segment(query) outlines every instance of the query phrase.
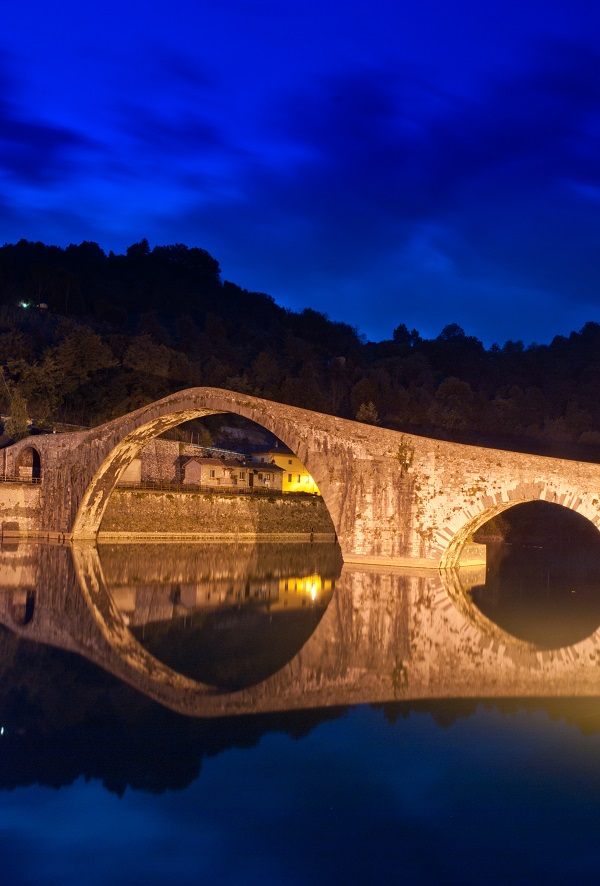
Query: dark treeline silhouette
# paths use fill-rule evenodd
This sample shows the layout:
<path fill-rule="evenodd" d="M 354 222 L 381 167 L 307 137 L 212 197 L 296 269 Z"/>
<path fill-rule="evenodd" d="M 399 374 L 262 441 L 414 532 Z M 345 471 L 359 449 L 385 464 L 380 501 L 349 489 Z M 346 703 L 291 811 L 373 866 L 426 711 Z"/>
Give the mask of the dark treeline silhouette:
<path fill-rule="evenodd" d="M 85 660 L 71 653 L 19 639 L 0 625 L 0 722 L 3 728 L 0 761 L 0 791 L 37 783 L 58 788 L 70 784 L 79 777 L 100 779 L 107 789 L 120 795 L 129 787 L 154 793 L 185 788 L 199 776 L 204 759 L 233 748 L 252 748 L 268 733 L 280 732 L 300 740 L 319 725 L 342 716 L 347 708 L 317 709 L 210 719 L 190 718 L 164 708 Z"/>
<path fill-rule="evenodd" d="M 5 442 L 27 433 L 27 415 L 40 425 L 61 421 L 94 426 L 182 388 L 199 385 L 218 386 L 332 414 L 452 440 L 597 460 L 600 456 L 600 324 L 593 322 L 544 346 L 511 341 L 488 348 L 456 324 L 447 325 L 435 339 L 425 339 L 402 323 L 402 316 L 390 317 L 390 341 L 367 342 L 354 327 L 309 308 L 299 313 L 282 308 L 267 294 L 250 292 L 222 279 L 218 262 L 204 250 L 179 244 L 150 248 L 146 239 L 129 247 L 124 255 L 107 254 L 95 243 L 85 242 L 64 248 L 24 241 L 0 247 L 0 409 L 7 417 Z"/>

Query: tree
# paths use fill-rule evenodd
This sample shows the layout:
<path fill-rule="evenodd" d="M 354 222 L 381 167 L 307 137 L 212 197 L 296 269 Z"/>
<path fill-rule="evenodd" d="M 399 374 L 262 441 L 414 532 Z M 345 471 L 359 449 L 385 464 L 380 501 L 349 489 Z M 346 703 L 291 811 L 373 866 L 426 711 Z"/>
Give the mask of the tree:
<path fill-rule="evenodd" d="M 470 426 L 473 412 L 474 400 L 473 392 L 469 384 L 454 377 L 448 377 L 440 385 L 437 390 L 429 412 L 432 424 L 452 431 L 464 429 Z"/>
<path fill-rule="evenodd" d="M 362 422 L 377 425 L 381 423 L 375 406 L 371 400 L 367 403 L 361 403 L 359 408 L 356 413 L 356 420 Z"/>
<path fill-rule="evenodd" d="M 350 393 L 350 404 L 355 417 L 361 407 L 371 402 L 375 408 L 378 401 L 378 391 L 374 382 L 369 378 L 363 377 L 354 385 Z"/>
<path fill-rule="evenodd" d="M 5 425 L 5 433 L 15 441 L 22 439 L 28 436 L 29 432 L 29 424 L 27 410 L 27 404 L 17 387 L 12 393 L 10 416 Z"/>
<path fill-rule="evenodd" d="M 410 332 L 406 324 L 401 323 L 393 330 L 393 340 L 396 344 L 410 348 L 418 344 L 420 340 L 420 336 L 417 330 L 413 328 Z"/>
<path fill-rule="evenodd" d="M 439 341 L 451 341 L 451 340 L 465 337 L 464 329 L 454 322 L 445 326 L 442 330 L 437 339 Z"/>
<path fill-rule="evenodd" d="M 257 396 L 270 397 L 276 398 L 281 381 L 281 373 L 275 357 L 271 352 L 263 350 L 259 352 L 256 358 L 250 367 L 249 376 Z"/>
<path fill-rule="evenodd" d="M 133 244 L 126 249 L 126 253 L 128 258 L 144 257 L 150 255 L 150 247 L 147 238 L 143 238 L 138 242 Z"/>

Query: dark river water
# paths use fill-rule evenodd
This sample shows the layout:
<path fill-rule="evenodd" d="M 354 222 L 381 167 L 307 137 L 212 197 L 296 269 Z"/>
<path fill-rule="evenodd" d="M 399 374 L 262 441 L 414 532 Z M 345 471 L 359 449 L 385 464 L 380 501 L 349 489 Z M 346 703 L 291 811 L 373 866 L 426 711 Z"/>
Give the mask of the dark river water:
<path fill-rule="evenodd" d="M 412 883 L 580 883 L 594 881 L 600 868 L 600 669 L 595 656 L 600 614 L 600 586 L 596 563 L 579 555 L 569 567 L 565 551 L 490 547 L 487 569 L 459 575 L 346 567 L 334 545 L 125 545 L 75 549 L 20 544 L 0 550 L 0 849 L 4 882 L 17 886 L 45 884 L 284 883 L 359 883 L 410 877 Z"/>

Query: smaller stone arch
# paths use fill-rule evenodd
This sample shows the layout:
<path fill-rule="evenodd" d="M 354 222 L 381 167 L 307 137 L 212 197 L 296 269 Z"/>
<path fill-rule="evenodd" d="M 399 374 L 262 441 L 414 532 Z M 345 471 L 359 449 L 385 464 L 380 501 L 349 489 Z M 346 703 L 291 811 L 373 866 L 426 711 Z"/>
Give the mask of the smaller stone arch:
<path fill-rule="evenodd" d="M 41 482 L 42 471 L 41 458 L 40 454 L 37 448 L 33 446 L 25 446 L 18 454 L 15 466 L 17 477 L 22 480 L 30 481 L 34 483 Z"/>
<path fill-rule="evenodd" d="M 585 510 L 581 498 L 575 495 L 558 495 L 557 491 L 541 484 L 528 484 L 526 488 L 520 487 L 508 492 L 500 493 L 494 497 L 486 496 L 479 499 L 468 510 L 464 510 L 438 533 L 438 542 L 440 549 L 440 569 L 453 569 L 458 567 L 463 547 L 477 530 L 495 516 L 517 505 L 535 501 L 542 501 L 572 510 L 588 520 L 600 532 L 597 520 L 592 518 Z"/>

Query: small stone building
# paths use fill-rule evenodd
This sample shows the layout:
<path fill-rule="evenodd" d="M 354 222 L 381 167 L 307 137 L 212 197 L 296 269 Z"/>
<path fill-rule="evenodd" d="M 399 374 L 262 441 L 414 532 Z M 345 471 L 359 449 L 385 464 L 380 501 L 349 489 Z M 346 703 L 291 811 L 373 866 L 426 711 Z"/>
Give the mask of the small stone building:
<path fill-rule="evenodd" d="M 275 465 L 252 462 L 247 462 L 242 459 L 232 459 L 213 457 L 189 457 L 182 463 L 182 484 L 187 485 L 192 485 L 204 488 L 214 488 L 236 490 L 268 489 L 281 493 L 283 471 Z"/>

